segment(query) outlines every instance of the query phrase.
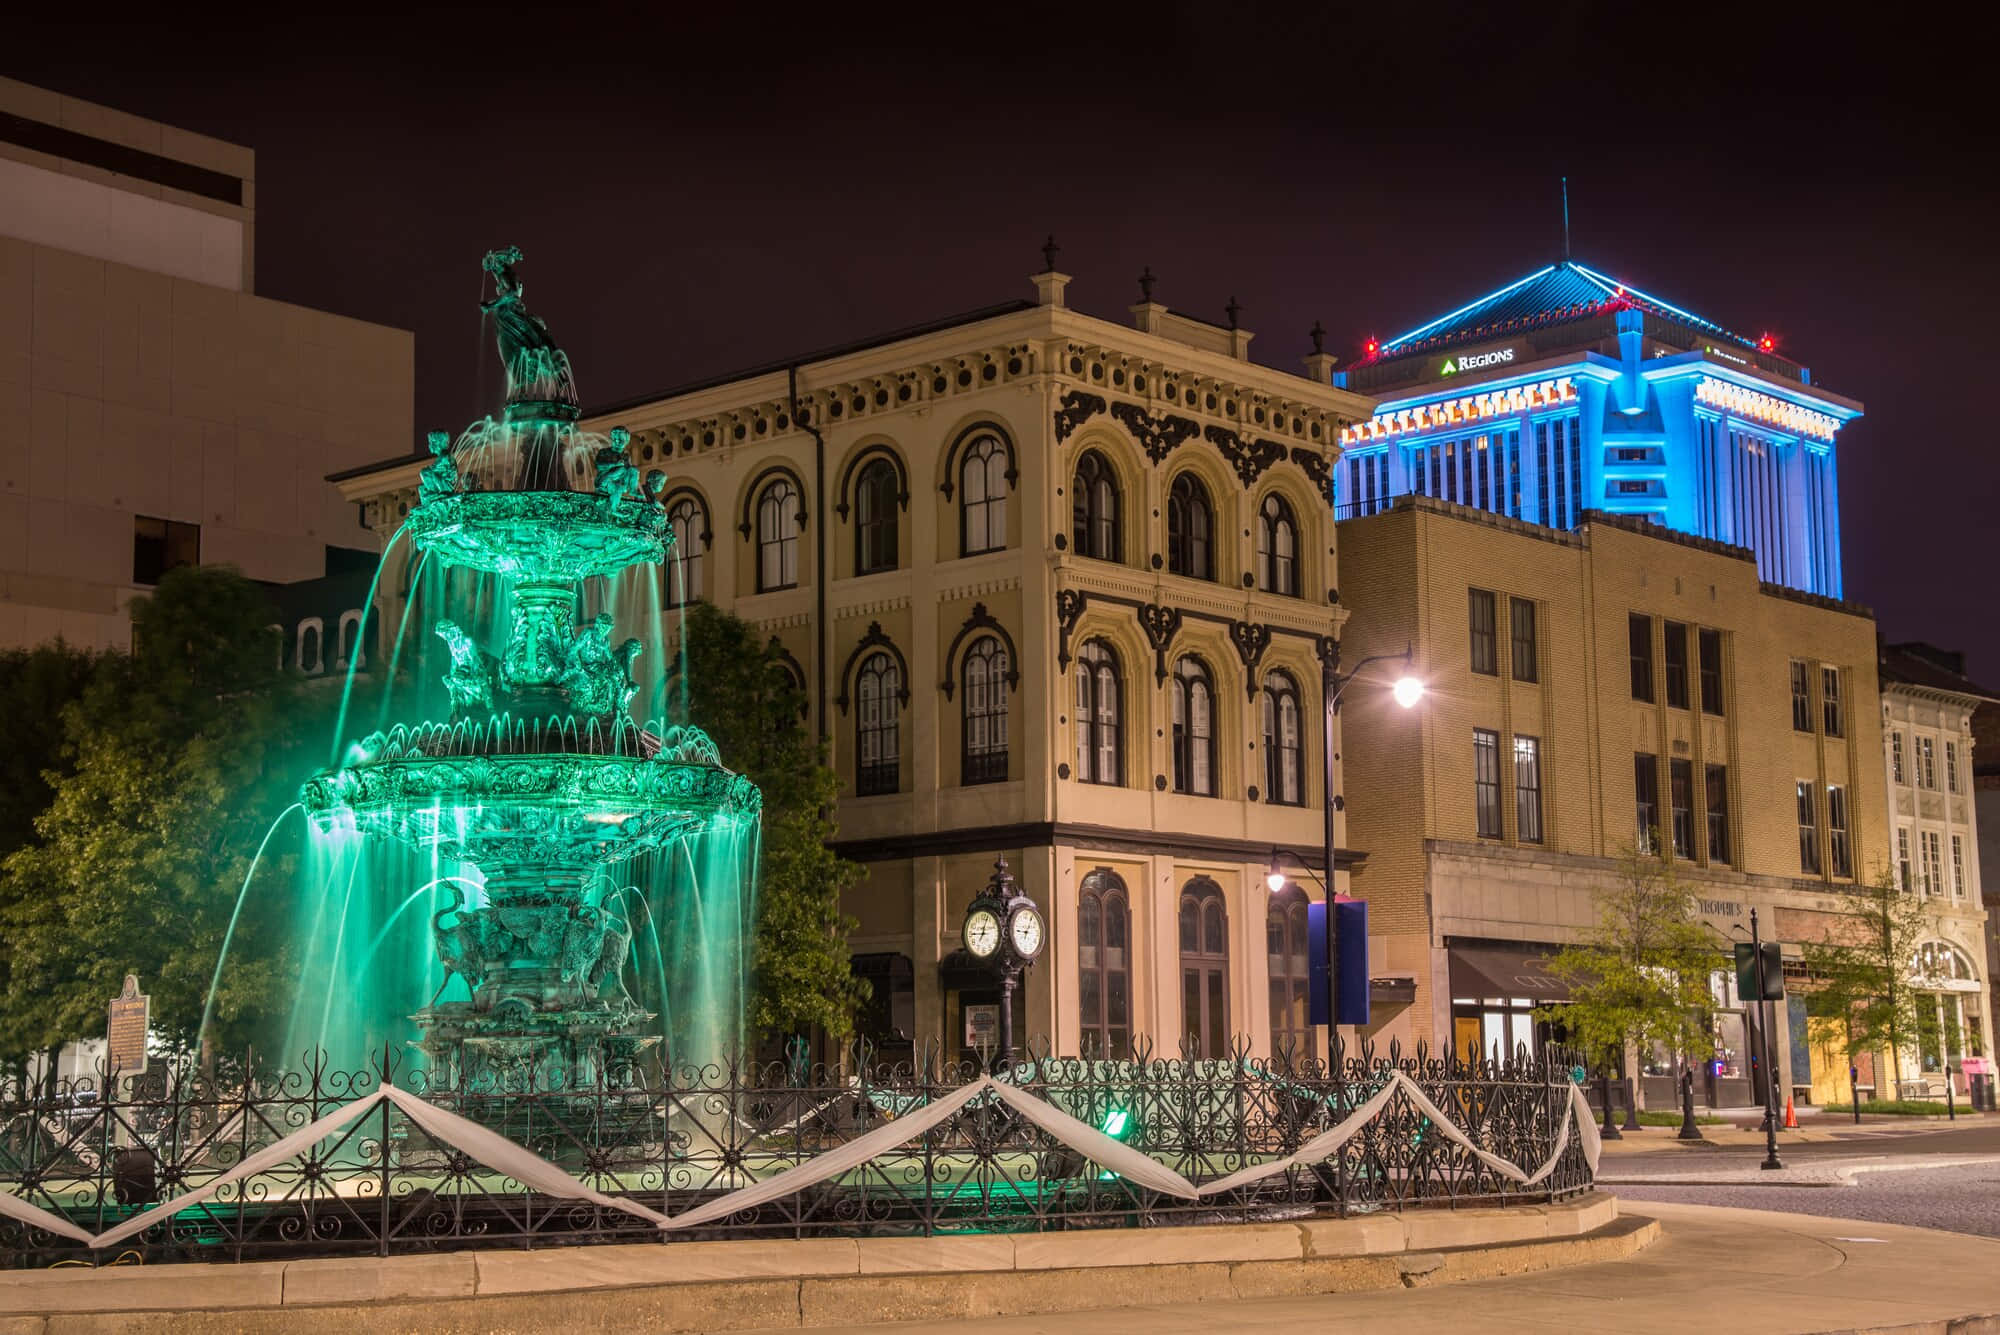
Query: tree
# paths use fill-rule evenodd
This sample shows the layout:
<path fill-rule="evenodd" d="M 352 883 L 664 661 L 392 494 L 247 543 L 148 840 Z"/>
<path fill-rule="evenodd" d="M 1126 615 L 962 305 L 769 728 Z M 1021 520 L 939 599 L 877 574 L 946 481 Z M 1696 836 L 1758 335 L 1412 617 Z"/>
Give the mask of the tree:
<path fill-rule="evenodd" d="M 1580 943 L 1563 948 L 1549 963 L 1549 972 L 1569 986 L 1570 1003 L 1540 1009 L 1540 1017 L 1560 1023 L 1570 1037 L 1602 1070 L 1615 1067 L 1629 1042 L 1644 1050 L 1659 1043 L 1693 1061 L 1714 1052 L 1714 1000 L 1707 983 L 1717 955 L 1714 942 L 1700 922 L 1695 894 L 1679 882 L 1671 862 L 1627 847 L 1621 854 L 1617 876 L 1593 895 L 1597 922 Z"/>
<path fill-rule="evenodd" d="M 753 625 L 704 603 L 686 608 L 683 636 L 684 654 L 677 686 L 689 720 L 710 733 L 724 761 L 757 784 L 763 793 L 763 846 L 751 967 L 750 1022 L 755 1031 L 768 1035 L 799 1034 L 816 1028 L 837 1039 L 848 1036 L 868 985 L 852 975 L 845 939 L 856 923 L 840 910 L 841 893 L 860 875 L 860 868 L 832 851 L 839 782 L 828 765 L 825 743 L 812 737 L 804 725 L 804 699 L 774 641 L 763 643 Z"/>
<path fill-rule="evenodd" d="M 168 572 L 153 596 L 133 602 L 134 652 L 106 657 L 81 695 L 63 710 L 63 736 L 74 768 L 56 777 L 50 802 L 35 822 L 37 839 L 0 863 L 0 927 L 12 946 L 10 992 L 0 1019 L 0 1053 L 45 1048 L 102 1031 L 105 1003 L 132 972 L 152 996 L 155 1033 L 173 1043 L 195 1040 L 243 884 L 266 833 L 322 750 L 325 724 L 311 692 L 274 668 L 267 600 L 255 585 L 227 567 L 190 567 Z M 232 1047 L 248 1040 L 288 1006 L 284 896 L 248 894 L 219 985 L 208 1039 Z M 285 884 L 290 859 L 267 855 L 258 879 L 266 887 Z"/>
<path fill-rule="evenodd" d="M 1825 939 L 1803 945 L 1803 963 L 1815 983 L 1806 1000 L 1810 1029 L 1824 1054 L 1844 1056 L 1851 1065 L 1861 1053 L 1888 1048 L 1894 1082 L 1900 1083 L 1902 1049 L 1936 1023 L 1934 1010 L 1926 1003 L 1939 980 L 1926 976 L 1933 964 L 1919 947 L 1936 933 L 1936 922 L 1915 895 L 1898 887 L 1894 874 L 1884 865 L 1870 883 L 1853 889 L 1854 908 Z"/>

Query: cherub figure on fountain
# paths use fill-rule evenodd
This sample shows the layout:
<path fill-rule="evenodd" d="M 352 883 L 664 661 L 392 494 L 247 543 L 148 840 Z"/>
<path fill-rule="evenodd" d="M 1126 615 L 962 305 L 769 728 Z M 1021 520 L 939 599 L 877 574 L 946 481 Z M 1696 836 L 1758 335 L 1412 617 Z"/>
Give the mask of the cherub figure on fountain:
<path fill-rule="evenodd" d="M 447 645 L 452 661 L 444 676 L 444 683 L 456 719 L 475 718 L 494 711 L 495 660 L 475 645 L 467 634 L 451 619 L 442 619 L 435 624 L 435 632 Z"/>
<path fill-rule="evenodd" d="M 643 496 L 638 469 L 629 460 L 629 431 L 622 427 L 614 427 L 610 433 L 610 443 L 597 451 L 594 457 L 596 472 L 596 491 L 610 497 L 614 514 L 622 510 L 628 497 L 635 501 Z"/>
<path fill-rule="evenodd" d="M 459 473 L 451 454 L 451 437 L 448 431 L 430 431 L 428 435 L 428 447 L 435 458 L 419 476 L 419 505 L 453 494 L 458 489 Z"/>

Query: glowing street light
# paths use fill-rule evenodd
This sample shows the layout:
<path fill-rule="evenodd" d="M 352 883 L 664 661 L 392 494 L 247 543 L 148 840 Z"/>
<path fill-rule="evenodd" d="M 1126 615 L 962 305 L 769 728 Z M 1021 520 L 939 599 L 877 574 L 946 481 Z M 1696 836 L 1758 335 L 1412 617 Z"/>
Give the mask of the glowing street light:
<path fill-rule="evenodd" d="M 1426 692 L 1425 684 L 1421 679 L 1405 674 L 1393 683 L 1392 694 L 1396 704 L 1406 709 L 1413 707 L 1423 698 Z"/>

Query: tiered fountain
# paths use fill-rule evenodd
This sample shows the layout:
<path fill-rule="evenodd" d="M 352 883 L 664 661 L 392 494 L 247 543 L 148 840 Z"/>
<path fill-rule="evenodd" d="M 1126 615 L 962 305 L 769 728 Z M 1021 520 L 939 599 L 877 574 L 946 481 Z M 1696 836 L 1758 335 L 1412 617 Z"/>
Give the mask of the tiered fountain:
<path fill-rule="evenodd" d="M 636 859 L 672 864 L 708 825 L 749 826 L 761 803 L 756 787 L 723 767 L 709 737 L 694 726 L 639 725 L 629 714 L 643 641 L 613 642 L 614 614 L 602 610 L 578 625 L 588 580 L 615 587 L 622 572 L 645 571 L 655 579 L 672 541 L 660 498 L 665 475 L 638 476 L 623 429 L 602 437 L 584 432 L 569 360 L 523 303 L 516 249 L 486 255 L 496 294 L 482 308 L 493 320 L 507 379 L 505 410 L 454 438 L 437 431 L 405 534 L 438 574 L 477 572 L 472 580 L 436 580 L 452 614 L 433 623 L 450 654 L 443 678 L 450 716 L 372 733 L 303 787 L 302 802 L 322 836 L 388 836 L 450 871 L 431 880 L 450 901 L 431 921 L 444 986 L 414 1018 L 437 1079 L 458 1085 L 519 1076 L 576 1087 L 618 1078 L 662 1033 L 625 983 L 637 902 L 651 931 L 665 896 L 646 892 L 617 902 L 611 872 Z M 491 615 L 455 606 L 469 583 Z M 664 984 L 667 967 L 655 934 L 652 965 Z M 465 999 L 439 1000 L 460 979 Z"/>

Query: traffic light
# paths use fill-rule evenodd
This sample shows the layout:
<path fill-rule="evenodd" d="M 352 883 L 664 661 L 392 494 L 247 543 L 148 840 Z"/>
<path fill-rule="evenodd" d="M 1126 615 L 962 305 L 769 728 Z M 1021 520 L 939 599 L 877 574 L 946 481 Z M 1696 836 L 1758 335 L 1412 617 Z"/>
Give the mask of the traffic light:
<path fill-rule="evenodd" d="M 1781 1001 L 1785 996 L 1781 949 L 1777 942 L 1761 942 L 1763 957 L 1763 987 L 1760 995 L 1757 977 L 1757 950 L 1750 943 L 1738 942 L 1733 945 L 1739 998 L 1745 1001 Z"/>

